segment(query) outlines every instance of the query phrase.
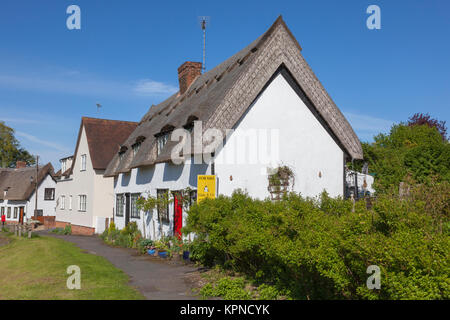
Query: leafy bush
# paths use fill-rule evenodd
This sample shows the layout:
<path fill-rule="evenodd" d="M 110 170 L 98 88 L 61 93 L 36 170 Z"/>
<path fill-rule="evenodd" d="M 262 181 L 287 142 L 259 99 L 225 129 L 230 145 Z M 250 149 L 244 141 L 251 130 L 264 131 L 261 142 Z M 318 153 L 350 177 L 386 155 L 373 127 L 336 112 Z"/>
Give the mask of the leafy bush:
<path fill-rule="evenodd" d="M 130 248 L 137 248 L 142 238 L 141 233 L 138 228 L 136 222 L 130 222 L 126 227 L 121 230 L 117 230 L 115 226 L 114 222 L 111 222 L 109 228 L 102 233 L 101 238 L 107 243 L 123 247 Z"/>
<path fill-rule="evenodd" d="M 412 187 L 411 198 L 402 200 L 393 195 L 383 195 L 373 202 L 372 210 L 367 210 L 364 201 L 357 202 L 353 213 L 351 202 L 340 199 L 331 199 L 325 193 L 318 199 L 305 199 L 295 194 L 288 194 L 281 202 L 254 200 L 241 192 L 235 193 L 230 197 L 220 196 L 216 199 L 206 199 L 199 205 L 192 205 L 184 232 L 195 232 L 197 237 L 192 244 L 191 258 L 207 265 L 216 265 L 244 274 L 260 283 L 269 283 L 296 299 L 450 299 L 450 249 L 450 238 L 445 231 L 449 222 L 448 212 L 450 197 L 443 198 L 441 193 L 449 191 L 448 185 L 444 182 L 429 188 Z M 378 265 L 381 270 L 381 290 L 369 290 L 365 284 L 369 276 L 366 272 L 369 265 Z M 262 288 L 266 298 L 275 297 L 274 289 Z M 427 204 L 426 198 L 442 200 L 437 204 Z M 217 288 L 209 286 L 204 291 L 212 290 L 216 292 Z"/>
<path fill-rule="evenodd" d="M 217 283 L 213 285 L 214 284 L 209 283 L 200 290 L 200 294 L 205 298 L 212 297 L 221 297 L 227 300 L 247 300 L 251 298 L 251 293 L 245 290 L 245 282 L 243 278 L 235 278 L 225 277 L 220 279 L 219 279 Z"/>

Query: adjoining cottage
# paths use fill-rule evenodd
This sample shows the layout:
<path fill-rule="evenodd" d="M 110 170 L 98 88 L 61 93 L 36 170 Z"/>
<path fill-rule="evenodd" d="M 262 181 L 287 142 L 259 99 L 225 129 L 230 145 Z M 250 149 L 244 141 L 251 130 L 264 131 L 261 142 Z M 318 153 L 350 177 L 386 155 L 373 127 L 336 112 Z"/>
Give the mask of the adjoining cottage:
<path fill-rule="evenodd" d="M 155 239 L 163 235 L 170 236 L 179 234 L 186 218 L 185 210 L 176 200 L 165 208 L 159 208 L 153 212 L 140 212 L 136 206 L 136 201 L 140 195 L 162 196 L 168 193 L 177 194 L 188 187 L 193 189 L 192 200 L 196 199 L 197 175 L 215 175 L 217 194 L 230 195 L 238 188 L 247 191 L 250 196 L 263 199 L 270 196 L 268 173 L 276 166 L 288 166 L 296 177 L 289 188 L 306 196 L 315 196 L 325 190 L 332 196 L 343 196 L 345 187 L 345 162 L 354 159 L 362 159 L 362 149 L 358 138 L 348 122 L 327 93 L 301 54 L 302 49 L 280 16 L 267 31 L 244 49 L 206 73 L 201 74 L 201 63 L 187 62 L 178 68 L 179 92 L 149 110 L 140 121 L 139 125 L 118 150 L 105 171 L 105 176 L 114 177 L 115 209 L 114 221 L 120 229 L 130 222 L 135 220 L 145 237 Z M 180 129 L 185 129 L 188 135 L 181 137 L 189 148 L 180 150 Z M 261 160 L 272 151 L 271 161 Z M 174 161 L 174 155 L 183 158 L 182 162 Z M 213 141 L 220 133 L 224 138 L 219 141 Z M 211 132 L 217 135 L 211 138 Z"/>
<path fill-rule="evenodd" d="M 56 196 L 56 227 L 64 227 L 70 223 L 74 234 L 84 234 L 89 235 L 103 232 L 113 214 L 114 197 L 113 192 L 113 179 L 103 176 L 107 165 L 119 148 L 136 127 L 138 123 L 132 122 L 100 119 L 83 117 L 81 122 L 74 154 L 73 156 L 66 157 L 60 160 L 61 168 L 57 175 Z"/>
<path fill-rule="evenodd" d="M 37 220 L 44 222 L 44 218 L 54 218 L 55 214 L 55 193 L 56 181 L 53 176 L 54 172 L 51 163 L 38 167 L 34 166 L 28 167 L 24 161 L 18 161 L 15 168 L 0 168 L 0 215 L 5 214 L 7 223 L 12 224 L 21 224 L 26 223 L 28 219 Z M 36 182 L 37 184 L 37 208 L 36 205 Z"/>

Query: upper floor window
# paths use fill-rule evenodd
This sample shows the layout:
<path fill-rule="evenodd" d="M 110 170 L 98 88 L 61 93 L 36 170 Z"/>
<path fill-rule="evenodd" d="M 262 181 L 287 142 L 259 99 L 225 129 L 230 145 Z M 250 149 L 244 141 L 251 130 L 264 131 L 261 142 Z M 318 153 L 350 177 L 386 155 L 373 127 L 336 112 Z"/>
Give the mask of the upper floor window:
<path fill-rule="evenodd" d="M 157 138 L 157 154 L 159 155 L 167 142 L 169 137 L 169 134 L 167 133 L 162 135 L 158 137 Z"/>
<path fill-rule="evenodd" d="M 81 167 L 80 171 L 85 171 L 86 169 L 86 154 L 82 154 L 84 155 L 81 155 Z"/>
<path fill-rule="evenodd" d="M 55 189 L 53 188 L 45 188 L 44 196 L 44 200 L 54 200 L 55 198 Z"/>
<path fill-rule="evenodd" d="M 70 195 L 69 198 L 69 210 L 72 210 L 72 195 Z"/>
<path fill-rule="evenodd" d="M 64 173 L 66 170 L 66 160 L 63 160 L 61 163 L 61 173 Z"/>
<path fill-rule="evenodd" d="M 133 156 L 137 156 L 136 155 L 140 148 L 141 144 L 142 143 L 136 143 L 132 146 L 133 152 Z"/>

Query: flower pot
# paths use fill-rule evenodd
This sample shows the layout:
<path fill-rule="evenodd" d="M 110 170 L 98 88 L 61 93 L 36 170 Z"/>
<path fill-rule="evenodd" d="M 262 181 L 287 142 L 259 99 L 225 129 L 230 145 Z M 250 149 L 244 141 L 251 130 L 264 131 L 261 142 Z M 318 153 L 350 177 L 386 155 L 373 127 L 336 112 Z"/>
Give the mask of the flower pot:
<path fill-rule="evenodd" d="M 150 255 L 154 255 L 156 251 L 153 249 L 151 249 L 146 252 Z"/>
<path fill-rule="evenodd" d="M 190 252 L 188 251 L 183 251 L 183 260 L 187 260 L 186 261 L 190 260 Z"/>
<path fill-rule="evenodd" d="M 165 251 L 159 251 L 158 254 L 161 258 L 166 258 L 168 257 L 168 253 Z"/>

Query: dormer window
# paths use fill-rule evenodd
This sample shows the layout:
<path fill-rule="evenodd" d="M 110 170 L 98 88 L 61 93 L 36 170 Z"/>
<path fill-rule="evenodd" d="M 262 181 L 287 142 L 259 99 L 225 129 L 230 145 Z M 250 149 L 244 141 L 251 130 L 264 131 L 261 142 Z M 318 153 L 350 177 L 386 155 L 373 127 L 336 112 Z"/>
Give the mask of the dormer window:
<path fill-rule="evenodd" d="M 61 173 L 64 173 L 66 170 L 66 160 L 63 160 L 61 163 Z"/>
<path fill-rule="evenodd" d="M 136 142 L 132 145 L 133 155 L 133 156 L 137 156 L 136 155 L 138 152 L 142 143 L 145 139 L 145 137 L 144 136 L 140 136 L 136 138 Z"/>
<path fill-rule="evenodd" d="M 162 151 L 164 147 L 169 139 L 169 136 L 172 131 L 173 131 L 174 127 L 175 126 L 169 125 L 167 125 L 163 127 L 159 133 L 154 136 L 157 138 L 157 155 L 159 155 Z"/>
<path fill-rule="evenodd" d="M 125 154 L 128 149 L 126 146 L 121 146 L 118 153 L 119 157 L 119 161 L 121 162 L 124 158 Z"/>
<path fill-rule="evenodd" d="M 191 133 L 193 130 L 194 126 L 194 122 L 198 120 L 198 117 L 192 115 L 190 116 L 189 116 L 187 120 L 185 125 L 183 126 L 184 128 L 185 129 Z"/>
<path fill-rule="evenodd" d="M 157 154 L 159 155 L 167 142 L 169 137 L 169 133 L 167 133 L 157 137 Z"/>

